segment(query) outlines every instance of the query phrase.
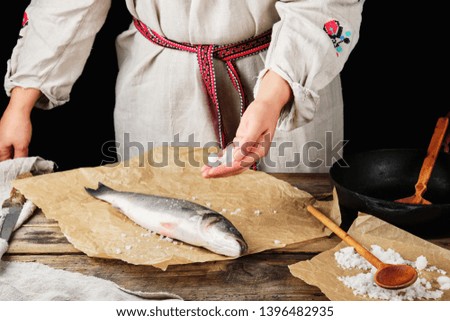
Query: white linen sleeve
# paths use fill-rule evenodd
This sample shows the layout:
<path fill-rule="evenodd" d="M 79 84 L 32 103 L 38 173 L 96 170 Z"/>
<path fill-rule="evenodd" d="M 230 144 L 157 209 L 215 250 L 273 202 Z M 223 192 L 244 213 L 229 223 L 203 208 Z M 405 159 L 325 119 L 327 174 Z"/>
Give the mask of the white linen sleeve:
<path fill-rule="evenodd" d="M 9 97 L 12 89 L 17 86 L 39 89 L 43 94 L 37 103 L 36 107 L 48 109 L 61 105 L 69 101 L 71 90 L 75 82 L 81 74 L 90 52 L 97 33 L 104 23 L 111 4 L 111 0 L 32 0 L 26 9 L 18 40 L 7 63 L 7 71 L 4 83 L 6 93 Z"/>
<path fill-rule="evenodd" d="M 294 98 L 281 112 L 277 129 L 288 131 L 304 125 L 312 120 L 320 100 L 319 91 L 328 85 L 341 71 L 348 57 L 358 40 L 364 0 L 281 0 L 275 4 L 281 20 L 274 25 L 272 33 L 272 40 L 266 57 L 265 68 L 259 74 L 254 90 L 255 98 L 262 78 L 268 70 L 274 71 L 290 84 Z"/>

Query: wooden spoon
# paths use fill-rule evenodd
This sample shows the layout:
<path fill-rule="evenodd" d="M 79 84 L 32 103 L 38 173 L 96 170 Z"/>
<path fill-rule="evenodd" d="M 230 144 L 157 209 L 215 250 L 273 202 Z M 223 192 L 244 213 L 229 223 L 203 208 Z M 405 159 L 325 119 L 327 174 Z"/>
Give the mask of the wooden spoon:
<path fill-rule="evenodd" d="M 427 155 L 422 165 L 418 180 L 415 186 L 415 193 L 414 195 L 396 200 L 395 202 L 413 204 L 423 204 L 427 205 L 431 204 L 431 202 L 423 198 L 423 195 L 427 189 L 427 184 L 431 175 L 437 157 L 443 141 L 448 126 L 449 120 L 446 116 L 439 118 L 435 128 L 435 130 L 431 140 L 427 151 Z"/>
<path fill-rule="evenodd" d="M 418 275 L 416 270 L 411 266 L 404 264 L 389 264 L 385 263 L 380 260 L 349 235 L 330 219 L 317 209 L 311 205 L 307 205 L 307 210 L 332 231 L 348 244 L 355 248 L 356 251 L 377 269 L 377 271 L 374 277 L 375 283 L 379 286 L 388 289 L 401 289 L 412 285 L 417 279 Z"/>

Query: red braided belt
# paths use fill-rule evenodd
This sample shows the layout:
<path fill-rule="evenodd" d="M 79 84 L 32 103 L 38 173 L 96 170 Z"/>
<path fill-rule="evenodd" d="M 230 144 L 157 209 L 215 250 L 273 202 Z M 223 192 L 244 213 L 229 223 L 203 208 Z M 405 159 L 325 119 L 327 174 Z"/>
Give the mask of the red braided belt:
<path fill-rule="evenodd" d="M 152 30 L 139 20 L 134 19 L 134 24 L 137 29 L 142 35 L 153 43 L 163 47 L 194 53 L 196 54 L 202 79 L 210 101 L 210 109 L 214 126 L 215 126 L 217 139 L 222 148 L 226 148 L 227 136 L 222 120 L 217 94 L 215 72 L 213 62 L 214 57 L 215 58 L 225 62 L 229 77 L 240 98 L 240 111 L 241 117 L 244 112 L 248 104 L 238 72 L 234 61 L 238 59 L 256 54 L 265 50 L 269 47 L 271 36 L 271 29 L 260 35 L 235 44 L 223 45 L 205 45 L 182 43 L 178 43 L 170 40 L 160 35 Z"/>

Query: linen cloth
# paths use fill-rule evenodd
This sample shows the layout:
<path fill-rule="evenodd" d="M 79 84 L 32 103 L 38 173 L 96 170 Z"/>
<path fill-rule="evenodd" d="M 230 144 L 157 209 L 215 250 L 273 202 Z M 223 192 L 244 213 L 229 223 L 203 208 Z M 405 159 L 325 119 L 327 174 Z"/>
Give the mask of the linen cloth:
<path fill-rule="evenodd" d="M 21 158 L 13 159 L 2 161 L 0 163 L 0 207 L 4 201 L 10 197 L 10 193 L 12 189 L 11 181 L 15 179 L 20 175 L 26 173 L 31 173 L 34 175 L 44 174 L 53 172 L 55 166 L 54 162 L 43 159 L 39 157 L 25 157 Z M 14 229 L 15 230 L 21 226 L 33 213 L 37 207 L 30 201 L 26 199 Z M 5 240 L 0 238 L 0 259 L 7 250 L 8 248 L 8 244 Z M 7 211 L 1 208 L 0 211 L 0 231 L 7 213 Z"/>
<path fill-rule="evenodd" d="M 80 273 L 51 268 L 43 264 L 32 262 L 10 262 L 0 261 L 0 301 L 130 301 L 153 300 L 183 300 L 180 296 L 166 292 L 135 292 L 119 287 L 115 282 L 92 276 L 84 275 Z"/>
<path fill-rule="evenodd" d="M 237 65 L 245 91 L 250 101 L 258 90 L 260 80 L 269 69 L 277 73 L 290 84 L 295 98 L 282 111 L 278 124 L 273 147 L 260 168 L 266 171 L 307 172 L 326 172 L 343 143 L 343 101 L 339 74 L 358 39 L 364 0 L 138 0 L 125 0 L 130 14 L 163 36 L 178 42 L 221 45 L 242 41 L 272 28 L 272 42 L 267 52 L 238 60 Z M 216 141 L 215 134 L 195 55 L 154 45 L 142 36 L 131 23 L 129 29 L 120 34 L 116 43 L 119 67 L 116 89 L 116 104 L 114 114 L 116 139 L 120 160 L 128 159 L 138 153 L 137 142 L 147 150 L 166 143 L 194 141 L 202 147 Z M 71 89 L 81 73 L 94 41 L 106 18 L 111 4 L 111 0 L 32 0 L 26 11 L 20 37 L 9 61 L 4 86 L 8 95 L 15 86 L 39 88 L 44 94 L 37 106 L 41 108 L 53 108 L 69 101 Z M 227 132 L 234 133 L 239 123 L 239 98 L 228 78 L 225 66 L 220 61 L 215 65 L 218 88 L 218 95 Z"/>

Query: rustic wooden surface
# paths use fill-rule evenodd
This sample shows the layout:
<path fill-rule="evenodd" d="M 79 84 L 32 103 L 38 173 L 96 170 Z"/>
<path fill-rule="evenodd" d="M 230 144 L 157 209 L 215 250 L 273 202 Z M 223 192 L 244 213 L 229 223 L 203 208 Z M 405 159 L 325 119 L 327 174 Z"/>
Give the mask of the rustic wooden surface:
<path fill-rule="evenodd" d="M 311 258 L 319 252 L 304 253 L 274 252 L 267 252 L 251 255 L 234 260 L 183 265 L 171 266 L 165 271 L 149 266 L 138 266 L 115 260 L 92 258 L 74 248 L 61 232 L 56 222 L 45 218 L 42 212 L 38 211 L 30 220 L 14 233 L 9 249 L 2 260 L 24 262 L 38 262 L 55 268 L 94 276 L 113 281 L 122 287 L 135 291 L 157 292 L 162 291 L 174 293 L 186 300 L 302 300 L 327 300 L 323 293 L 316 287 L 307 284 L 301 280 L 292 276 L 287 265 Z M 286 181 L 318 197 L 330 195 L 332 188 L 327 174 L 273 174 L 278 178 Z M 334 236 L 323 241 L 319 248 L 330 248 L 340 241 Z M 450 249 L 450 238 L 429 240 L 443 247 Z"/>

